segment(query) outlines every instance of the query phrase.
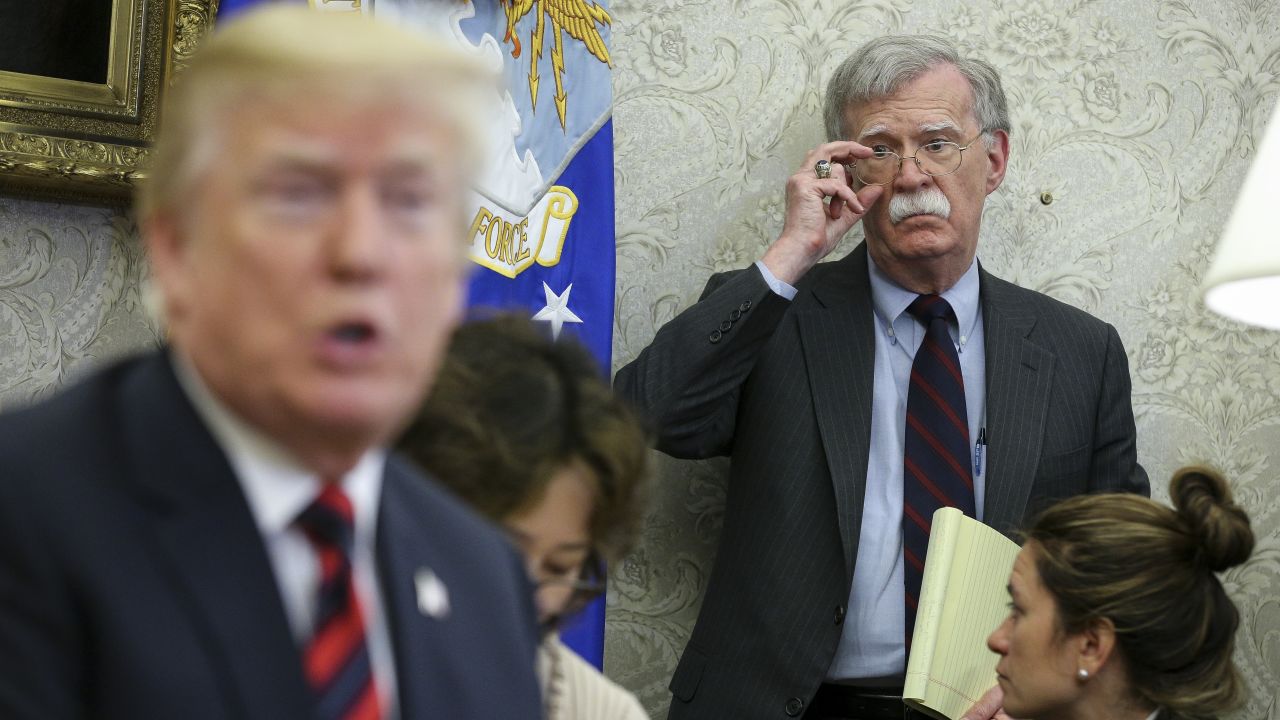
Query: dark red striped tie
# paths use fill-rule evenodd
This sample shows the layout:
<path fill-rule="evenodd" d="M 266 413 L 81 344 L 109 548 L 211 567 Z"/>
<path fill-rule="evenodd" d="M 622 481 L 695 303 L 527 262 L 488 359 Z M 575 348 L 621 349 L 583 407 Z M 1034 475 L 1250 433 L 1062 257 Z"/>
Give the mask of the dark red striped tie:
<path fill-rule="evenodd" d="M 948 319 L 955 316 L 947 301 L 936 295 L 920 295 L 908 308 L 908 312 L 925 326 L 926 334 L 914 357 L 909 384 L 904 441 L 904 513 L 903 522 L 906 616 L 906 642 L 909 649 L 913 631 L 932 517 L 937 509 L 948 506 L 955 507 L 975 518 L 969 435 L 963 378 L 957 353 L 948 330 Z"/>
<path fill-rule="evenodd" d="M 325 483 L 324 488 L 313 503 L 300 514 L 296 522 L 314 546 L 320 563 L 319 599 L 313 636 L 303 652 L 304 672 L 313 692 L 317 720 L 375 720 L 381 716 L 358 598 L 354 589 L 350 562 L 353 539 L 353 510 L 350 501 L 336 483 Z"/>

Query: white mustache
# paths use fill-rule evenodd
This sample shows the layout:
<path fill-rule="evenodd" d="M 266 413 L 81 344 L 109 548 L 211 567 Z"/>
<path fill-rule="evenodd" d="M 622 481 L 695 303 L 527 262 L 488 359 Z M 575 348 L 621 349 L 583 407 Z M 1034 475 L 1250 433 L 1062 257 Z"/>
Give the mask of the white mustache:
<path fill-rule="evenodd" d="M 935 187 L 908 194 L 895 194 L 891 199 L 889 206 L 889 218 L 892 224 L 897 224 L 909 217 L 921 214 L 934 215 L 947 220 L 951 210 L 949 202 L 945 195 Z"/>

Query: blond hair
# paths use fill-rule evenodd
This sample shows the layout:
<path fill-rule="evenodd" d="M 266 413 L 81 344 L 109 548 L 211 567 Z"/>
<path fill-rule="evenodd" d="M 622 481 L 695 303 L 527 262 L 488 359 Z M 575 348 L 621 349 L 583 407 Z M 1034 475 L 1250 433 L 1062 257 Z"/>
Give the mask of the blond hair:
<path fill-rule="evenodd" d="M 1135 697 L 1146 704 L 1163 707 L 1177 718 L 1212 718 L 1240 703 L 1243 685 L 1232 659 L 1239 614 L 1215 574 L 1246 561 L 1255 543 L 1248 516 L 1233 501 L 1228 482 L 1216 471 L 1203 467 L 1185 467 L 1174 474 L 1169 487 L 1174 509 L 1137 495 L 1105 494 L 1081 496 L 1061 502 L 1042 513 L 1026 536 L 1034 544 L 1036 564 L 1042 584 L 1056 600 L 1061 632 L 1078 633 L 1102 618 L 1114 624 L 1117 643 L 1126 666 Z"/>
<path fill-rule="evenodd" d="M 271 5 L 242 15 L 214 33 L 194 57 L 165 98 L 160 129 L 145 178 L 141 181 L 136 200 L 139 217 L 145 218 L 177 208 L 196 177 L 214 157 L 220 144 L 219 119 L 242 103 L 320 92 L 345 104 L 387 102 L 389 98 L 415 103 L 428 110 L 457 135 L 465 167 L 482 156 L 475 114 L 482 111 L 484 92 L 496 88 L 496 76 L 476 59 L 451 46 L 446 40 L 419 35 L 359 14 L 318 12 L 295 6 Z"/>

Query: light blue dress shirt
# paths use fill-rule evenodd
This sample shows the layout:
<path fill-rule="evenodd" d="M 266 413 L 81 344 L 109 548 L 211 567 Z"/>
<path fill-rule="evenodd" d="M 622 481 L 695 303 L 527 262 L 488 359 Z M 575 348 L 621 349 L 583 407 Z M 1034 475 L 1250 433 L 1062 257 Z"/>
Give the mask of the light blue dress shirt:
<path fill-rule="evenodd" d="M 827 675 L 827 681 L 884 684 L 900 683 L 906 666 L 902 528 L 904 435 L 909 376 L 915 353 L 924 338 L 925 328 L 905 310 L 918 295 L 895 284 L 867 257 L 876 331 L 870 446 L 857 557 L 846 617 L 836 655 Z M 950 328 L 958 352 L 964 380 L 970 441 L 976 443 L 985 418 L 985 345 L 979 295 L 979 278 L 976 259 L 956 284 L 941 295 L 954 309 L 959 324 Z M 985 466 L 974 466 L 975 506 L 980 520 L 983 514 Z M 785 298 L 794 299 L 795 289 L 772 275 L 761 263 L 757 263 L 770 287 Z"/>

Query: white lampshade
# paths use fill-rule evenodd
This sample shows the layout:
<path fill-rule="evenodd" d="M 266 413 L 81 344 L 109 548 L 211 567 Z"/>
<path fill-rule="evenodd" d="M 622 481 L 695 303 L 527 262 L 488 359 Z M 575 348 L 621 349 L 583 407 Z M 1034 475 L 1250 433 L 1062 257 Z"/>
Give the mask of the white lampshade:
<path fill-rule="evenodd" d="M 1229 318 L 1273 329 L 1280 329 L 1280 104 L 1277 104 L 1222 237 L 1204 282 L 1204 299 L 1210 309 Z"/>

